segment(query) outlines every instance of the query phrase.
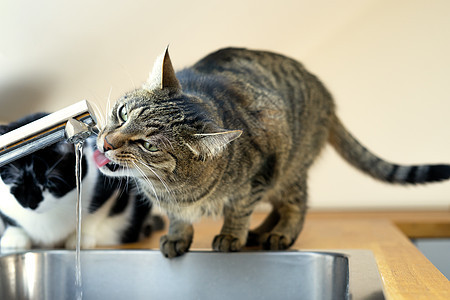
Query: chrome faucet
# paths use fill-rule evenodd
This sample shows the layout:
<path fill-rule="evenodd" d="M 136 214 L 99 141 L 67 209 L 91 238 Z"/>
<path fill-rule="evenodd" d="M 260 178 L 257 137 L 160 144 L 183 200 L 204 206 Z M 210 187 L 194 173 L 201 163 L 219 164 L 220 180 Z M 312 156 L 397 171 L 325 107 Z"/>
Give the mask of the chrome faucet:
<path fill-rule="evenodd" d="M 46 116 L 0 136 L 0 167 L 15 160 L 58 142 L 66 139 L 69 143 L 75 143 L 84 140 L 97 130 L 97 120 L 91 107 L 87 101 L 83 100 Z"/>

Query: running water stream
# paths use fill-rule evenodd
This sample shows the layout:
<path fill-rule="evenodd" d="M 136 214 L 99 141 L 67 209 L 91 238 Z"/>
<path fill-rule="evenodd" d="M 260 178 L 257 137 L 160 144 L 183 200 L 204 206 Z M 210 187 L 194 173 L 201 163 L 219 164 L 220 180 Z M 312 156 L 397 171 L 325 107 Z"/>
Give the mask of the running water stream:
<path fill-rule="evenodd" d="M 81 232 L 82 210 L 81 195 L 82 187 L 81 183 L 82 175 L 82 155 L 84 139 L 75 143 L 76 165 L 75 173 L 76 173 L 77 198 L 76 207 L 76 247 L 75 256 L 76 260 L 75 269 L 75 279 L 76 299 L 81 300 L 83 296 L 82 295 L 82 287 L 81 264 Z"/>

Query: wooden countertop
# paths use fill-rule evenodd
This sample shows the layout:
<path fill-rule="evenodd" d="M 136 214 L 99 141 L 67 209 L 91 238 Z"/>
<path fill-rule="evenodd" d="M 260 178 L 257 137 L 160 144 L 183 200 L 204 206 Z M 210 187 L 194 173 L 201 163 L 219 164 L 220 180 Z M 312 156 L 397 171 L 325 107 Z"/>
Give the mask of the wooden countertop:
<path fill-rule="evenodd" d="M 369 249 L 374 253 L 382 279 L 387 299 L 450 299 L 450 281 L 432 265 L 429 261 L 411 242 L 408 238 L 427 237 L 450 237 L 450 211 L 402 212 L 383 212 L 310 212 L 307 216 L 303 231 L 292 248 L 304 250 L 313 249 Z M 195 225 L 194 239 L 191 249 L 210 249 L 213 238 L 220 230 L 222 224 L 221 220 L 205 219 Z M 125 245 L 121 248 L 159 248 L 159 239 L 166 231 L 161 231 L 153 234 L 150 238 L 139 243 Z M 252 216 L 252 227 L 256 227 L 263 219 L 266 213 L 258 212 Z"/>

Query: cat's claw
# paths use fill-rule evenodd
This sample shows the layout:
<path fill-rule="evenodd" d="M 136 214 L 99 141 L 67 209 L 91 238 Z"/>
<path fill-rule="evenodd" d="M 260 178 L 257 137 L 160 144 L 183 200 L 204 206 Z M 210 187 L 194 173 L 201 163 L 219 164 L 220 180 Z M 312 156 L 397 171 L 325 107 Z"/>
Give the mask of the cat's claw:
<path fill-rule="evenodd" d="M 243 245 L 240 240 L 236 237 L 232 235 L 226 234 L 220 234 L 216 236 L 215 237 L 213 241 L 213 249 L 214 251 L 225 252 L 235 252 L 240 251 Z"/>
<path fill-rule="evenodd" d="M 183 255 L 184 253 L 188 252 L 192 241 L 192 239 L 188 239 L 184 238 L 169 236 L 170 235 L 165 235 L 161 237 L 160 242 L 160 249 L 163 255 L 168 258 L 171 258 Z"/>

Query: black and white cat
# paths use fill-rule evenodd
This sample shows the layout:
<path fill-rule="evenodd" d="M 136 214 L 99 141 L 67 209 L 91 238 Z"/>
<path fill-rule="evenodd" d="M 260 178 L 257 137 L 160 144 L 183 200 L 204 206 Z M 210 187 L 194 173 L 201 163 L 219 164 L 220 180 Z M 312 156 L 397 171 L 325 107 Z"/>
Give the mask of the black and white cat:
<path fill-rule="evenodd" d="M 75 248 L 76 208 L 75 159 L 74 146 L 65 142 L 61 142 L 19 159 L 0 168 L 0 214 L 5 226 L 0 243 L 2 249 L 28 249 L 32 247 L 58 247 Z M 90 138 L 85 141 L 82 164 L 82 225 L 81 248 L 89 248 L 138 241 L 141 236 L 150 234 L 149 228 L 160 229 L 163 225 L 161 217 L 150 215 L 151 203 L 137 192 L 133 183 L 120 179 L 108 178 L 99 172 L 93 159 L 93 154 L 95 147 L 95 138 Z M 31 115 L 8 125 L 0 126 L 0 135 L 5 133 L 46 115 L 41 113 Z"/>

